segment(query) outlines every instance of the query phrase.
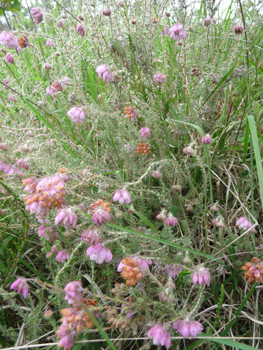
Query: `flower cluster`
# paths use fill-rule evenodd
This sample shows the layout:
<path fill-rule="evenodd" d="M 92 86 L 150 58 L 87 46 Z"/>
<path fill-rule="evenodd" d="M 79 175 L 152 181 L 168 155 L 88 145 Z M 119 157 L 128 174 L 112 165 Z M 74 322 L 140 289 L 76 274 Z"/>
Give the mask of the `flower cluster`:
<path fill-rule="evenodd" d="M 52 84 L 52 85 L 47 87 L 46 92 L 48 94 L 52 96 L 59 92 L 62 92 L 66 86 L 70 85 L 70 80 L 69 78 L 65 76 L 59 80 L 55 80 Z"/>
<path fill-rule="evenodd" d="M 165 330 L 164 326 L 158 324 L 153 327 L 152 327 L 148 333 L 148 337 L 153 338 L 153 343 L 154 345 L 158 345 L 165 346 L 168 350 L 171 346 L 171 337 L 169 332 Z"/>
<path fill-rule="evenodd" d="M 6 164 L 2 162 L 0 162 L 0 173 L 1 171 L 8 175 L 14 175 L 18 174 L 19 175 L 23 175 L 23 171 L 20 169 L 8 164 Z"/>
<path fill-rule="evenodd" d="M 112 198 L 113 202 L 119 201 L 119 204 L 123 205 L 122 204 L 124 203 L 128 205 L 131 201 L 131 197 L 129 192 L 124 188 L 120 190 L 116 190 Z"/>
<path fill-rule="evenodd" d="M 165 264 L 166 273 L 172 277 L 172 278 L 176 279 L 182 270 L 182 266 L 180 265 L 171 264 L 167 264 L 166 266 Z"/>
<path fill-rule="evenodd" d="M 66 250 L 61 250 L 63 251 L 59 251 L 56 256 L 55 259 L 56 261 L 64 263 L 65 261 L 69 259 L 69 252 Z"/>
<path fill-rule="evenodd" d="M 182 24 L 174 24 L 167 32 L 167 33 L 170 37 L 171 38 L 177 41 L 181 41 L 180 40 L 185 38 L 185 32 Z"/>
<path fill-rule="evenodd" d="M 135 116 L 136 116 L 136 112 L 135 107 L 124 107 L 124 118 L 127 118 L 133 121 Z"/>
<path fill-rule="evenodd" d="M 191 320 L 190 320 L 188 316 L 185 320 L 180 320 L 173 323 L 173 328 L 177 330 L 179 334 L 180 334 L 185 338 L 190 337 L 188 336 L 195 337 L 196 337 L 197 334 L 200 334 L 203 329 L 203 327 L 199 322 Z"/>
<path fill-rule="evenodd" d="M 9 52 L 5 57 L 5 61 L 11 64 L 14 64 L 15 62 L 14 58 Z"/>
<path fill-rule="evenodd" d="M 157 179 L 161 179 L 162 177 L 162 173 L 158 170 L 154 171 L 154 169 L 151 174 L 153 178 Z"/>
<path fill-rule="evenodd" d="M 57 225 L 59 224 L 67 229 L 71 226 L 71 227 L 75 228 L 77 223 L 77 214 L 70 208 L 62 208 L 57 214 L 55 218 L 55 225 Z"/>
<path fill-rule="evenodd" d="M 74 299 L 81 300 L 82 300 L 84 296 L 84 289 L 83 289 L 81 281 L 74 281 L 69 283 L 68 283 L 64 289 L 66 293 L 65 301 L 66 300 L 67 300 L 69 304 L 76 304 L 76 300 Z"/>
<path fill-rule="evenodd" d="M 252 233 L 256 233 L 256 230 L 253 228 L 254 229 L 250 229 L 253 226 L 252 225 L 251 221 L 250 221 L 244 217 L 241 217 L 237 220 L 236 225 L 236 226 L 240 227 L 238 228 L 241 229 L 245 231 L 249 229 L 249 232 Z"/>
<path fill-rule="evenodd" d="M 98 73 L 99 78 L 101 78 L 106 82 L 110 82 L 112 79 L 112 73 L 108 65 L 107 64 L 103 64 L 99 66 L 96 69 L 97 75 Z"/>
<path fill-rule="evenodd" d="M 105 202 L 101 199 L 90 205 L 90 207 L 89 214 L 92 215 L 94 221 L 96 225 L 100 227 L 108 222 L 110 222 L 111 217 L 110 212 L 111 211 L 110 204 L 109 202 Z"/>
<path fill-rule="evenodd" d="M 25 191 L 31 193 L 24 200 L 26 204 L 26 210 L 30 211 L 31 214 L 43 215 L 43 216 L 47 214 L 47 210 L 53 207 L 60 208 L 64 204 L 65 196 L 65 185 L 66 177 L 62 178 L 60 175 L 56 175 L 52 177 L 46 177 L 39 181 L 34 178 L 27 178 L 21 181 L 25 187 Z"/>
<path fill-rule="evenodd" d="M 84 120 L 85 116 L 85 112 L 82 109 L 75 106 L 69 110 L 67 114 L 70 119 L 74 122 L 82 124 Z"/>
<path fill-rule="evenodd" d="M 159 84 L 165 83 L 166 81 L 166 75 L 161 73 L 156 73 L 153 78 L 154 83 Z"/>
<path fill-rule="evenodd" d="M 167 217 L 165 219 L 165 224 L 168 228 L 170 226 L 174 227 L 178 224 L 178 220 L 171 214 L 173 213 L 169 213 Z"/>
<path fill-rule="evenodd" d="M 10 289 L 12 289 L 16 291 L 20 294 L 23 294 L 23 297 L 26 299 L 28 295 L 29 291 L 29 286 L 27 282 L 26 278 L 18 278 L 10 287 Z"/>
<path fill-rule="evenodd" d="M 17 49 L 18 47 L 18 42 L 17 38 L 10 33 L 3 31 L 0 35 L 0 44 L 9 49 Z"/>
<path fill-rule="evenodd" d="M 78 34 L 82 37 L 86 36 L 85 35 L 85 30 L 82 24 L 78 24 L 77 27 L 76 31 L 77 31 Z"/>
<path fill-rule="evenodd" d="M 59 237 L 57 232 L 51 227 L 53 226 L 47 227 L 44 225 L 42 225 L 38 227 L 38 235 L 40 238 L 43 237 L 48 241 L 53 241 L 57 239 Z"/>
<path fill-rule="evenodd" d="M 244 31 L 244 27 L 240 24 L 236 24 L 233 28 L 233 30 L 234 34 L 238 35 L 242 35 Z"/>
<path fill-rule="evenodd" d="M 32 8 L 30 13 L 33 19 L 33 22 L 37 24 L 41 23 L 43 20 L 43 16 L 42 9 L 38 7 L 34 7 L 36 8 Z"/>
<path fill-rule="evenodd" d="M 151 136 L 151 133 L 149 127 L 144 127 L 139 130 L 140 134 L 141 132 L 141 136 L 144 140 L 145 139 Z"/>
<path fill-rule="evenodd" d="M 193 277 L 193 283 L 196 285 L 205 286 L 206 284 L 209 288 L 211 280 L 211 275 L 209 269 L 204 267 L 200 267 L 199 269 L 194 272 Z"/>
<path fill-rule="evenodd" d="M 151 148 L 148 143 L 138 143 L 137 145 L 138 147 L 136 149 L 136 153 L 139 154 L 141 153 L 144 157 L 147 154 L 151 154 Z"/>
<path fill-rule="evenodd" d="M 98 264 L 102 264 L 104 262 L 109 262 L 111 261 L 113 257 L 111 252 L 109 248 L 105 247 L 103 244 L 99 243 L 95 244 L 97 245 L 93 245 L 88 248 L 86 253 L 90 258 L 90 259 L 94 261 Z"/>
<path fill-rule="evenodd" d="M 18 159 L 16 163 L 16 164 L 26 170 L 30 169 L 29 168 L 29 164 L 27 160 L 28 159 Z"/>
<path fill-rule="evenodd" d="M 248 279 L 250 281 L 248 282 L 254 283 L 255 281 L 260 282 L 263 280 L 263 267 L 259 258 L 254 257 L 252 260 L 252 262 L 249 262 L 245 263 L 241 270 L 246 271 L 244 277 Z"/>
<path fill-rule="evenodd" d="M 81 240 L 87 243 L 88 244 L 94 245 L 94 246 L 98 244 L 99 243 L 101 243 L 101 238 L 98 229 L 93 227 L 91 227 L 84 231 L 83 232 L 81 236 Z"/>
<path fill-rule="evenodd" d="M 125 279 L 126 279 L 126 285 L 131 286 L 132 286 L 136 285 L 139 280 L 143 278 L 145 270 L 148 269 L 148 265 L 152 263 L 151 260 L 145 261 L 135 256 L 134 258 L 126 258 L 122 260 L 118 266 L 117 271 L 121 272 L 121 276 Z"/>
<path fill-rule="evenodd" d="M 208 144 L 206 145 L 211 144 L 212 140 L 211 136 L 208 134 L 206 134 L 202 139 L 202 144 Z"/>

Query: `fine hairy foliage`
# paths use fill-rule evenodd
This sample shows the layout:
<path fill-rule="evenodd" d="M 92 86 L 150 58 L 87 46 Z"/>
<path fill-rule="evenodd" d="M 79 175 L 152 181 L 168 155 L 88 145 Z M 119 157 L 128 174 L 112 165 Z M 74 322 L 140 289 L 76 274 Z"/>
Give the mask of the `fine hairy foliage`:
<path fill-rule="evenodd" d="M 164 0 L 112 1 L 58 0 L 18 1 L 2 0 L 0 7 L 0 316 L 0 347 L 17 349 L 21 346 L 71 350 L 92 349 L 261 349 L 263 344 L 261 283 L 263 279 L 262 247 L 263 171 L 262 167 L 263 61 L 262 2 L 245 1 L 229 2 L 227 7 L 222 6 L 221 1 L 207 0 L 201 2 Z"/>

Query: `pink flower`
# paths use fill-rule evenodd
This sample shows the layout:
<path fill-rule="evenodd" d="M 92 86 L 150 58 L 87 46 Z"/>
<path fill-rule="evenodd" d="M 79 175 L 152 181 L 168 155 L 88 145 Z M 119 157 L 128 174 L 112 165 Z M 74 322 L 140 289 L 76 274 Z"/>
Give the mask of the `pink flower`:
<path fill-rule="evenodd" d="M 89 214 L 92 215 L 93 219 L 97 226 L 101 227 L 101 226 L 107 224 L 105 223 L 110 222 L 111 217 L 110 214 L 110 210 L 109 203 L 104 203 L 103 200 L 99 200 L 94 203 L 90 205 L 90 207 Z"/>
<path fill-rule="evenodd" d="M 144 272 L 148 269 L 148 265 L 152 264 L 152 261 L 150 260 L 144 261 L 146 260 L 141 259 L 136 256 L 130 258 L 136 262 L 139 268 L 141 273 L 144 275 Z M 124 271 L 122 270 L 124 266 L 124 265 L 121 260 L 117 268 L 118 273 Z"/>
<path fill-rule="evenodd" d="M 67 114 L 70 119 L 74 122 L 82 124 L 84 120 L 85 116 L 85 112 L 82 109 L 75 106 L 69 110 Z"/>
<path fill-rule="evenodd" d="M 32 8 L 30 13 L 33 19 L 33 22 L 37 24 L 41 23 L 43 20 L 43 16 L 42 9 L 38 7 L 34 7 L 36 8 Z"/>
<path fill-rule="evenodd" d="M 0 143 L 0 150 L 5 151 L 3 152 L 7 152 L 9 149 L 9 147 L 7 143 Z"/>
<path fill-rule="evenodd" d="M 69 259 L 69 252 L 66 250 L 61 250 L 63 251 L 59 251 L 55 258 L 56 261 L 64 263 L 65 261 Z"/>
<path fill-rule="evenodd" d="M 153 178 L 157 179 L 161 179 L 162 177 L 162 173 L 158 170 L 156 171 L 152 171 L 151 175 L 152 175 Z"/>
<path fill-rule="evenodd" d="M 113 257 L 111 251 L 107 248 L 102 245 L 103 244 L 98 243 L 98 244 L 90 246 L 87 250 L 87 255 L 91 257 L 89 258 L 99 264 L 102 264 L 105 260 L 105 262 L 109 262 L 111 261 Z"/>
<path fill-rule="evenodd" d="M 62 20 L 58 20 L 57 22 L 57 26 L 61 28 L 65 27 L 64 26 L 64 21 Z"/>
<path fill-rule="evenodd" d="M 23 294 L 23 297 L 26 299 L 28 295 L 29 291 L 29 286 L 27 282 L 26 278 L 18 278 L 10 287 L 10 289 L 12 289 L 16 291 L 20 294 Z"/>
<path fill-rule="evenodd" d="M 119 1 L 119 3 L 118 3 L 120 7 L 124 7 L 124 1 Z"/>
<path fill-rule="evenodd" d="M 165 265 L 166 270 L 167 274 L 171 276 L 172 278 L 176 279 L 182 270 L 182 269 L 181 265 L 169 264 L 167 265 Z"/>
<path fill-rule="evenodd" d="M 96 245 L 99 243 L 101 243 L 101 237 L 100 237 L 98 229 L 94 228 L 95 227 L 91 227 L 84 231 L 83 232 L 81 236 L 81 240 L 86 242 L 87 244 Z"/>
<path fill-rule="evenodd" d="M 247 219 L 245 217 L 241 217 L 237 220 L 236 225 L 237 227 L 238 225 L 239 229 L 241 229 L 245 231 L 252 227 L 252 223 Z"/>
<path fill-rule="evenodd" d="M 218 228 L 223 228 L 224 226 L 224 224 L 221 217 L 217 217 L 214 219 L 212 219 L 212 223 Z"/>
<path fill-rule="evenodd" d="M 204 267 L 200 267 L 197 271 L 194 272 L 193 277 L 193 283 L 196 285 L 205 286 L 206 284 L 209 288 L 211 280 L 211 275 L 209 269 Z"/>
<path fill-rule="evenodd" d="M 4 79 L 4 83 L 7 85 L 9 85 L 10 81 L 8 79 Z M 10 89 L 6 86 L 4 86 L 4 89 L 8 90 Z"/>
<path fill-rule="evenodd" d="M 55 49 L 55 45 L 53 41 L 49 39 L 47 39 L 46 44 L 48 46 L 53 47 L 51 48 Z"/>
<path fill-rule="evenodd" d="M 0 44 L 9 49 L 14 49 L 18 48 L 18 42 L 17 38 L 13 36 L 13 35 L 5 31 L 0 34 Z"/>
<path fill-rule="evenodd" d="M 212 140 L 211 136 L 208 134 L 206 134 L 202 139 L 202 144 L 208 144 L 206 145 L 211 144 Z"/>
<path fill-rule="evenodd" d="M 204 18 L 203 21 L 203 26 L 207 27 L 210 26 L 211 22 L 212 24 L 212 19 L 210 18 Z"/>
<path fill-rule="evenodd" d="M 166 75 L 161 73 L 156 73 L 153 78 L 154 83 L 161 84 L 166 82 Z"/>
<path fill-rule="evenodd" d="M 12 94 L 11 93 L 8 97 L 8 99 L 12 102 L 17 102 L 17 101 L 16 97 Z"/>
<path fill-rule="evenodd" d="M 151 133 L 149 127 L 144 127 L 139 130 L 140 134 L 141 132 L 141 136 L 144 140 L 145 139 L 151 136 Z"/>
<path fill-rule="evenodd" d="M 57 232 L 54 230 L 53 230 L 52 226 L 48 227 L 44 225 L 42 225 L 38 227 L 38 235 L 40 238 L 43 237 L 48 241 L 53 241 L 57 239 L 59 237 Z"/>
<path fill-rule="evenodd" d="M 30 169 L 29 168 L 29 165 L 27 159 L 20 159 L 18 160 L 17 161 L 17 165 L 18 165 L 26 170 Z"/>
<path fill-rule="evenodd" d="M 183 153 L 187 154 L 185 155 L 194 156 L 195 154 L 195 150 L 190 146 L 186 146 L 188 147 L 183 148 Z"/>
<path fill-rule="evenodd" d="M 106 8 L 102 10 L 102 14 L 105 16 L 110 16 L 111 14 L 111 10 L 107 8 Z"/>
<path fill-rule="evenodd" d="M 110 82 L 112 79 L 112 74 L 110 70 L 110 69 L 107 64 L 103 64 L 99 66 L 96 69 L 97 75 L 98 73 L 99 78 L 101 78 L 106 82 Z"/>
<path fill-rule="evenodd" d="M 77 221 L 77 214 L 70 208 L 62 208 L 57 214 L 55 218 L 55 224 L 56 226 L 60 223 L 61 226 L 66 228 L 67 230 L 71 225 L 74 229 L 76 227 Z"/>
<path fill-rule="evenodd" d="M 160 213 L 156 215 L 156 219 L 161 221 L 165 221 L 166 217 L 167 218 L 166 214 L 166 210 L 163 209 Z"/>
<path fill-rule="evenodd" d="M 68 283 L 64 289 L 66 293 L 65 300 L 67 300 L 69 304 L 74 304 L 75 302 L 74 298 L 78 300 L 82 301 L 82 300 L 84 296 L 84 292 L 81 281 L 75 281 Z"/>
<path fill-rule="evenodd" d="M 56 88 L 52 86 L 48 86 L 46 90 L 46 93 L 52 96 L 58 92 Z"/>
<path fill-rule="evenodd" d="M 11 64 L 14 64 L 15 61 L 13 56 L 9 53 L 5 56 L 5 61 Z"/>
<path fill-rule="evenodd" d="M 123 205 L 122 204 L 124 203 L 128 205 L 131 201 L 131 197 L 129 192 L 124 188 L 121 190 L 116 190 L 112 198 L 113 202 L 119 201 L 119 204 Z"/>
<path fill-rule="evenodd" d="M 165 225 L 169 227 L 170 226 L 171 226 L 175 227 L 178 223 L 177 219 L 174 217 L 173 216 L 171 213 L 169 213 L 167 218 L 165 220 Z"/>
<path fill-rule="evenodd" d="M 14 175 L 18 174 L 19 176 L 24 174 L 22 170 L 15 167 L 11 165 L 0 162 L 0 173 L 1 171 L 10 176 L 10 175 Z"/>
<path fill-rule="evenodd" d="M 168 333 L 162 325 L 154 325 L 156 326 L 152 327 L 148 333 L 148 337 L 153 338 L 153 344 L 156 345 L 166 346 L 167 349 L 169 349 L 171 345 L 171 340 L 169 332 Z"/>
<path fill-rule="evenodd" d="M 63 325 L 61 325 L 59 329 L 56 331 L 57 335 L 61 338 L 58 343 L 59 348 L 60 347 L 64 347 L 64 350 L 69 350 L 75 345 L 76 339 L 78 333 L 77 330 L 71 329 L 70 328 Z"/>
<path fill-rule="evenodd" d="M 190 320 L 188 316 L 185 320 L 180 320 L 173 323 L 173 328 L 177 330 L 179 334 L 180 334 L 185 338 L 190 336 L 192 337 L 196 337 L 197 334 L 200 334 L 203 329 L 203 327 L 199 322 L 191 320 Z"/>
<path fill-rule="evenodd" d="M 175 40 L 180 41 L 180 40 L 185 38 L 185 34 L 184 29 L 182 24 L 174 24 L 168 31 L 168 35 L 170 35 L 170 39 L 171 38 Z"/>
<path fill-rule="evenodd" d="M 217 203 L 214 204 L 209 207 L 209 211 L 210 210 L 214 212 L 218 212 Z"/>
<path fill-rule="evenodd" d="M 233 29 L 234 34 L 238 35 L 242 35 L 244 31 L 244 27 L 240 24 L 238 24 L 234 26 Z"/>
<path fill-rule="evenodd" d="M 82 24 L 78 24 L 77 27 L 76 31 L 77 31 L 78 34 L 82 37 L 86 36 L 85 35 L 85 30 Z"/>

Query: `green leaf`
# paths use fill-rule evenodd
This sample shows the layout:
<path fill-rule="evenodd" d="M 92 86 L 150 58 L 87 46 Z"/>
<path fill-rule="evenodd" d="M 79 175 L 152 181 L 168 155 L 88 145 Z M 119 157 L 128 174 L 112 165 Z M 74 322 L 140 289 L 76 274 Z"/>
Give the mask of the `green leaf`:
<path fill-rule="evenodd" d="M 36 115 L 40 120 L 42 122 L 50 129 L 54 132 L 55 132 L 55 131 L 52 125 L 45 119 L 31 103 L 25 98 L 24 101 L 29 107 Z"/>
<path fill-rule="evenodd" d="M 223 339 L 217 338 L 210 340 L 212 341 L 221 344 L 223 344 L 231 347 L 234 348 L 242 350 L 254 350 L 258 349 L 251 346 L 241 343 L 230 340 Z"/>
<path fill-rule="evenodd" d="M 251 135 L 254 151 L 256 162 L 258 177 L 260 193 L 262 207 L 263 209 L 263 176 L 262 161 L 260 152 L 258 139 L 257 134 L 257 130 L 254 118 L 251 114 L 247 118 L 247 119 L 249 123 Z"/>
<path fill-rule="evenodd" d="M 123 169 L 123 166 L 118 154 L 114 140 L 112 136 L 112 134 L 107 120 L 106 119 L 107 123 L 108 129 L 112 144 L 116 154 L 118 161 L 119 164 L 121 169 Z"/>
<path fill-rule="evenodd" d="M 29 269 L 33 272 L 40 278 L 44 281 L 48 283 L 50 283 L 50 281 L 49 281 L 41 274 L 33 268 L 30 266 L 32 265 L 30 265 L 22 259 L 20 259 L 20 263 L 21 262 Z"/>
<path fill-rule="evenodd" d="M 142 221 L 148 226 L 156 233 L 157 233 L 157 230 L 155 226 L 144 216 L 139 212 L 135 210 L 134 211 L 134 212 L 141 220 Z"/>
<path fill-rule="evenodd" d="M 194 124 L 179 120 L 173 120 L 175 121 L 167 120 L 167 122 L 176 125 L 173 123 L 180 123 L 194 127 L 200 134 L 202 138 L 203 137 L 205 133 L 204 132 L 199 126 Z M 172 112 L 173 114 L 173 110 L 171 110 Z"/>

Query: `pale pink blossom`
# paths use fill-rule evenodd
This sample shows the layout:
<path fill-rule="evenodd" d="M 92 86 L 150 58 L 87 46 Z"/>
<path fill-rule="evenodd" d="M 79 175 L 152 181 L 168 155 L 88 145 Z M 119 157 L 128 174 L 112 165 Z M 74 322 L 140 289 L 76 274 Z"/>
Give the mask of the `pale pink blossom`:
<path fill-rule="evenodd" d="M 14 58 L 9 52 L 5 57 L 5 61 L 11 64 L 14 64 L 15 62 Z"/>
<path fill-rule="evenodd" d="M 165 220 L 165 225 L 169 227 L 169 226 L 173 226 L 174 228 L 178 223 L 178 221 L 170 212 Z"/>
<path fill-rule="evenodd" d="M 212 140 L 211 136 L 208 134 L 206 134 L 202 139 L 202 144 L 208 144 L 206 145 L 211 144 Z"/>
<path fill-rule="evenodd" d="M 111 14 L 111 10 L 108 8 L 106 8 L 102 10 L 102 14 L 105 16 L 110 16 Z"/>
<path fill-rule="evenodd" d="M 81 281 L 72 281 L 74 282 L 69 282 L 64 289 L 66 293 L 65 300 L 67 300 L 69 304 L 74 304 L 76 299 L 80 301 L 82 301 L 82 300 L 84 296 L 84 289 L 83 289 Z"/>
<path fill-rule="evenodd" d="M 87 244 L 96 245 L 102 241 L 100 236 L 99 231 L 97 228 L 91 227 L 86 230 L 84 230 L 81 236 L 81 240 L 86 242 Z"/>
<path fill-rule="evenodd" d="M 185 155 L 194 156 L 195 154 L 195 150 L 190 146 L 186 146 L 188 147 L 183 148 L 183 153 L 187 154 Z"/>
<path fill-rule="evenodd" d="M 0 162 L 0 173 L 1 171 L 3 172 L 7 175 L 19 175 L 19 176 L 24 174 L 22 170 L 11 165 Z"/>
<path fill-rule="evenodd" d="M 122 204 L 124 203 L 128 205 L 131 201 L 131 197 L 129 192 L 124 188 L 120 190 L 116 190 L 112 198 L 113 202 L 119 201 L 119 204 L 123 205 Z"/>
<path fill-rule="evenodd" d="M 140 134 L 141 132 L 141 136 L 144 140 L 145 139 L 151 136 L 151 133 L 149 127 L 144 127 L 139 130 Z"/>
<path fill-rule="evenodd" d="M 75 228 L 77 223 L 77 214 L 70 208 L 62 208 L 57 214 L 55 218 L 55 224 L 56 226 L 60 223 L 61 226 L 66 228 L 67 230 L 70 226 L 74 228 Z"/>
<path fill-rule="evenodd" d="M 211 275 L 209 269 L 204 267 L 200 267 L 194 272 L 193 277 L 193 283 L 196 285 L 205 286 L 206 284 L 209 288 L 211 280 Z"/>
<path fill-rule="evenodd" d="M 158 72 L 158 73 L 155 74 L 153 78 L 154 83 L 161 84 L 166 82 L 166 75 Z"/>
<path fill-rule="evenodd" d="M 180 265 L 171 264 L 167 264 L 166 266 L 165 264 L 165 267 L 167 274 L 171 276 L 172 278 L 176 279 L 179 275 L 182 270 L 182 266 Z"/>
<path fill-rule="evenodd" d="M 64 21 L 60 19 L 60 20 L 57 21 L 57 26 L 61 28 L 65 27 L 64 26 Z"/>
<path fill-rule="evenodd" d="M 109 262 L 111 261 L 113 257 L 111 252 L 110 250 L 100 243 L 98 243 L 98 244 L 90 246 L 87 250 L 87 255 L 91 257 L 89 258 L 94 261 L 98 264 L 102 264 L 105 260 L 105 262 Z"/>
<path fill-rule="evenodd" d="M 212 223 L 218 228 L 223 228 L 224 226 L 224 225 L 223 221 L 221 217 L 217 217 L 214 219 L 212 219 Z"/>
<path fill-rule="evenodd" d="M 9 49 L 14 49 L 18 48 L 18 41 L 16 37 L 12 34 L 5 31 L 0 34 L 0 44 Z"/>
<path fill-rule="evenodd" d="M 68 117 L 74 122 L 82 124 L 85 118 L 85 113 L 82 109 L 75 106 L 74 105 L 67 113 Z"/>
<path fill-rule="evenodd" d="M 53 41 L 49 39 L 47 39 L 46 44 L 48 46 L 53 47 L 51 48 L 55 49 L 55 45 Z"/>
<path fill-rule="evenodd" d="M 153 327 L 152 327 L 148 333 L 148 337 L 153 338 L 153 343 L 154 345 L 158 345 L 165 346 L 168 350 L 171 346 L 171 337 L 169 332 L 165 330 L 164 326 L 158 324 Z"/>
<path fill-rule="evenodd" d="M 152 175 L 153 178 L 157 179 L 161 179 L 163 175 L 162 174 L 159 170 L 155 170 L 157 171 L 152 171 L 151 175 Z"/>
<path fill-rule="evenodd" d="M 16 165 L 18 165 L 26 170 L 30 169 L 29 168 L 29 164 L 27 160 L 28 159 L 18 159 L 16 163 L 18 164 Z"/>
<path fill-rule="evenodd" d="M 11 93 L 8 97 L 8 99 L 12 102 L 17 102 L 17 101 L 16 97 L 12 94 Z"/>
<path fill-rule="evenodd" d="M 174 24 L 168 31 L 168 35 L 170 35 L 170 39 L 171 38 L 175 40 L 180 41 L 180 40 L 185 38 L 185 32 L 182 24 Z"/>
<path fill-rule="evenodd" d="M 29 286 L 27 282 L 26 278 L 18 278 L 10 287 L 10 289 L 12 289 L 16 291 L 20 294 L 23 294 L 23 297 L 26 299 L 28 295 L 29 291 Z"/>
<path fill-rule="evenodd" d="M 77 330 L 73 329 L 70 328 L 63 325 L 61 325 L 59 329 L 56 331 L 57 335 L 61 338 L 58 343 L 59 348 L 60 347 L 64 347 L 64 350 L 69 350 L 75 345 L 76 339 L 78 333 Z"/>
<path fill-rule="evenodd" d="M 85 30 L 82 24 L 80 22 L 77 26 L 77 29 L 76 30 L 78 34 L 82 37 L 86 36 L 85 35 Z"/>
<path fill-rule="evenodd" d="M 63 251 L 59 251 L 55 258 L 56 261 L 64 263 L 65 261 L 69 259 L 69 252 L 66 250 L 61 250 Z"/>
<path fill-rule="evenodd" d="M 247 219 L 245 217 L 241 217 L 237 220 L 236 225 L 237 227 L 238 225 L 239 229 L 241 229 L 245 231 L 252 227 L 252 223 Z"/>
<path fill-rule="evenodd" d="M 10 83 L 9 79 L 5 78 L 7 79 L 4 79 L 4 83 L 7 85 L 11 84 Z M 4 89 L 9 90 L 9 87 L 5 86 L 4 85 Z"/>
<path fill-rule="evenodd" d="M 38 235 L 40 238 L 43 237 L 48 241 L 52 241 L 56 240 L 59 236 L 57 232 L 51 227 L 53 226 L 48 227 L 44 225 L 42 225 L 38 227 Z"/>
<path fill-rule="evenodd" d="M 37 24 L 41 23 L 43 20 L 43 16 L 42 9 L 38 7 L 36 7 L 31 9 L 30 13 L 33 19 L 33 22 Z"/>
<path fill-rule="evenodd" d="M 97 75 L 98 73 L 99 78 L 101 78 L 106 82 L 110 82 L 112 79 L 112 73 L 110 69 L 107 64 L 103 64 L 99 66 L 96 69 Z"/>
<path fill-rule="evenodd" d="M 90 207 L 89 214 L 92 215 L 93 219 L 97 226 L 102 227 L 100 226 L 104 225 L 108 222 L 110 222 L 111 217 L 110 213 L 110 209 L 108 205 L 108 203 L 104 203 L 103 200 L 99 200 L 94 203 L 90 205 Z"/>
<path fill-rule="evenodd" d="M 0 143 L 0 150 L 5 151 L 3 152 L 7 152 L 9 149 L 9 147 L 7 143 Z"/>
<path fill-rule="evenodd" d="M 180 320 L 173 323 L 173 328 L 177 330 L 179 334 L 186 338 L 190 336 L 191 337 L 196 337 L 197 334 L 200 334 L 203 329 L 203 327 L 199 322 L 191 320 L 190 320 L 188 316 L 185 320 Z"/>

